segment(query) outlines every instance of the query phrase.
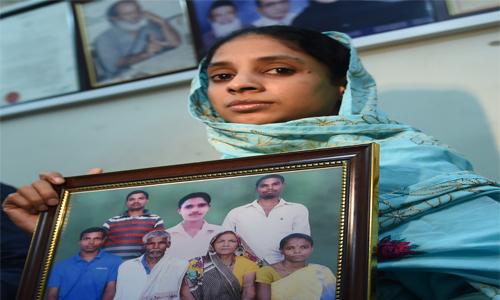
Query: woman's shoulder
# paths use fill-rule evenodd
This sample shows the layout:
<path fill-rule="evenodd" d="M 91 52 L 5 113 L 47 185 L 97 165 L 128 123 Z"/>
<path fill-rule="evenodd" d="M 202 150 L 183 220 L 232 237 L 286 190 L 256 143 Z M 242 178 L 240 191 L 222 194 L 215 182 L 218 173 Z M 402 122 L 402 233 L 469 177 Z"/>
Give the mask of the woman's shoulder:
<path fill-rule="evenodd" d="M 252 264 L 253 264 L 257 265 L 257 263 L 250 259 L 244 256 L 236 256 L 235 260 L 241 263 Z"/>
<path fill-rule="evenodd" d="M 275 273 L 276 271 L 275 269 L 270 266 L 264 266 L 260 268 L 259 267 L 258 273 L 264 274 Z"/>
<path fill-rule="evenodd" d="M 257 282 L 267 283 L 271 283 L 280 279 L 281 277 L 277 271 L 271 266 L 264 266 L 257 271 Z"/>
<path fill-rule="evenodd" d="M 244 268 L 247 269 L 252 269 L 256 270 L 260 268 L 259 267 L 257 263 L 253 261 L 248 258 L 241 256 L 236 256 L 235 260 L 235 264 L 240 265 Z"/>
<path fill-rule="evenodd" d="M 330 268 L 326 266 L 320 264 L 310 263 L 307 265 L 311 268 L 317 269 L 318 270 L 332 272 Z"/>
<path fill-rule="evenodd" d="M 335 276 L 331 269 L 328 267 L 323 265 L 317 264 L 311 264 L 311 263 L 307 266 L 318 272 L 320 272 L 324 275 L 330 278 L 335 278 Z"/>

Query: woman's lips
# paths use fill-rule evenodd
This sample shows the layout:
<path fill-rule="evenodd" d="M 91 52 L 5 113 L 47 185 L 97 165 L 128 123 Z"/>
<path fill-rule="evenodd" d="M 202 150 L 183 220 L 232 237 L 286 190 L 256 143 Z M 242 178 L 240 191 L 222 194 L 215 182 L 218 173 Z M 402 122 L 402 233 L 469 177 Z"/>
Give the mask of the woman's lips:
<path fill-rule="evenodd" d="M 274 103 L 270 101 L 250 100 L 235 100 L 230 102 L 227 106 L 231 111 L 236 112 L 251 112 L 260 110 L 265 109 L 269 107 Z"/>

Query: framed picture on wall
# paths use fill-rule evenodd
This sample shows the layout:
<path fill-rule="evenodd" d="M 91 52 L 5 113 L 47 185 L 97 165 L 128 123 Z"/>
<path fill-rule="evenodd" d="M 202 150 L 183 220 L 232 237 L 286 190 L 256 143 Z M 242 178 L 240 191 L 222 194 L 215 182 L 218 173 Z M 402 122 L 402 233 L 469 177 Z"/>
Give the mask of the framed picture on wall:
<path fill-rule="evenodd" d="M 82 259 L 90 261 L 99 255 L 99 261 L 110 263 L 94 267 L 100 270 L 98 297 L 107 290 L 107 283 L 116 279 L 116 298 L 126 295 L 132 299 L 152 299 L 161 295 L 177 296 L 178 291 L 197 294 L 197 285 L 211 285 L 211 294 L 228 293 L 238 295 L 252 289 L 273 286 L 272 293 L 280 293 L 286 300 L 288 295 L 302 295 L 303 299 L 314 299 L 319 295 L 328 295 L 326 299 L 367 299 L 371 296 L 377 234 L 378 144 L 365 145 L 216 161 L 66 178 L 66 182 L 60 191 L 61 203 L 41 216 L 26 267 L 31 272 L 23 274 L 19 299 L 41 299 L 49 293 L 67 292 L 70 285 L 73 293 L 85 288 L 85 273 L 73 263 Z M 274 282 L 265 280 L 274 267 L 287 261 L 301 262 L 304 267 L 283 279 Z M 244 265 L 251 271 L 247 278 L 235 271 Z M 152 267 L 146 281 L 145 264 Z"/>
<path fill-rule="evenodd" d="M 171 1 L 149 0 L 104 0 L 97 1 L 74 3 L 82 43 L 91 86 L 94 87 L 130 81 L 190 69 L 196 67 L 196 58 L 188 19 L 183 0 Z"/>

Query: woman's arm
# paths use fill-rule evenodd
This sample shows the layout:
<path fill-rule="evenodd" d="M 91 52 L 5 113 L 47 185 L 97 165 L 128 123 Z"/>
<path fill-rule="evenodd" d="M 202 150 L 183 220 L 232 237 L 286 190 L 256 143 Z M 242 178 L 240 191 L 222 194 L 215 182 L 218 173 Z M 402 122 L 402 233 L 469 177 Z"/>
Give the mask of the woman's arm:
<path fill-rule="evenodd" d="M 255 299 L 256 295 L 255 284 L 256 273 L 255 272 L 251 272 L 251 273 L 244 274 L 243 279 L 242 296 L 242 300 L 251 300 Z"/>
<path fill-rule="evenodd" d="M 271 298 L 271 286 L 270 284 L 262 283 L 257 283 L 257 300 L 270 300 Z"/>
<path fill-rule="evenodd" d="M 182 281 L 180 293 L 181 300 L 195 300 L 194 296 L 191 293 L 189 289 L 189 287 L 185 279 Z"/>

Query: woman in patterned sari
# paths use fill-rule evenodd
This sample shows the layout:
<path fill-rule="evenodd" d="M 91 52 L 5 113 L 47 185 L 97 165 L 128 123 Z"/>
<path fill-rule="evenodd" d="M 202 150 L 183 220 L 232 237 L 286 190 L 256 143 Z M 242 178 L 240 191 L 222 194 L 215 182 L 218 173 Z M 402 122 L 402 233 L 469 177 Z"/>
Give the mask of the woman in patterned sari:
<path fill-rule="evenodd" d="M 181 289 L 181 299 L 186 300 L 236 300 L 243 299 L 247 300 L 255 298 L 255 274 L 259 267 L 256 263 L 257 259 L 249 250 L 237 234 L 232 231 L 223 231 L 215 236 L 211 241 L 208 253 L 202 257 L 197 257 L 190 260 L 183 285 Z"/>
<path fill-rule="evenodd" d="M 284 257 L 282 261 L 262 268 L 256 273 L 257 291 L 257 300 L 290 300 L 294 299 L 331 300 L 335 299 L 335 287 L 336 279 L 332 272 L 328 267 L 316 264 L 306 263 L 313 251 L 313 239 L 308 235 L 300 233 L 293 233 L 283 238 L 280 242 L 280 249 Z"/>

